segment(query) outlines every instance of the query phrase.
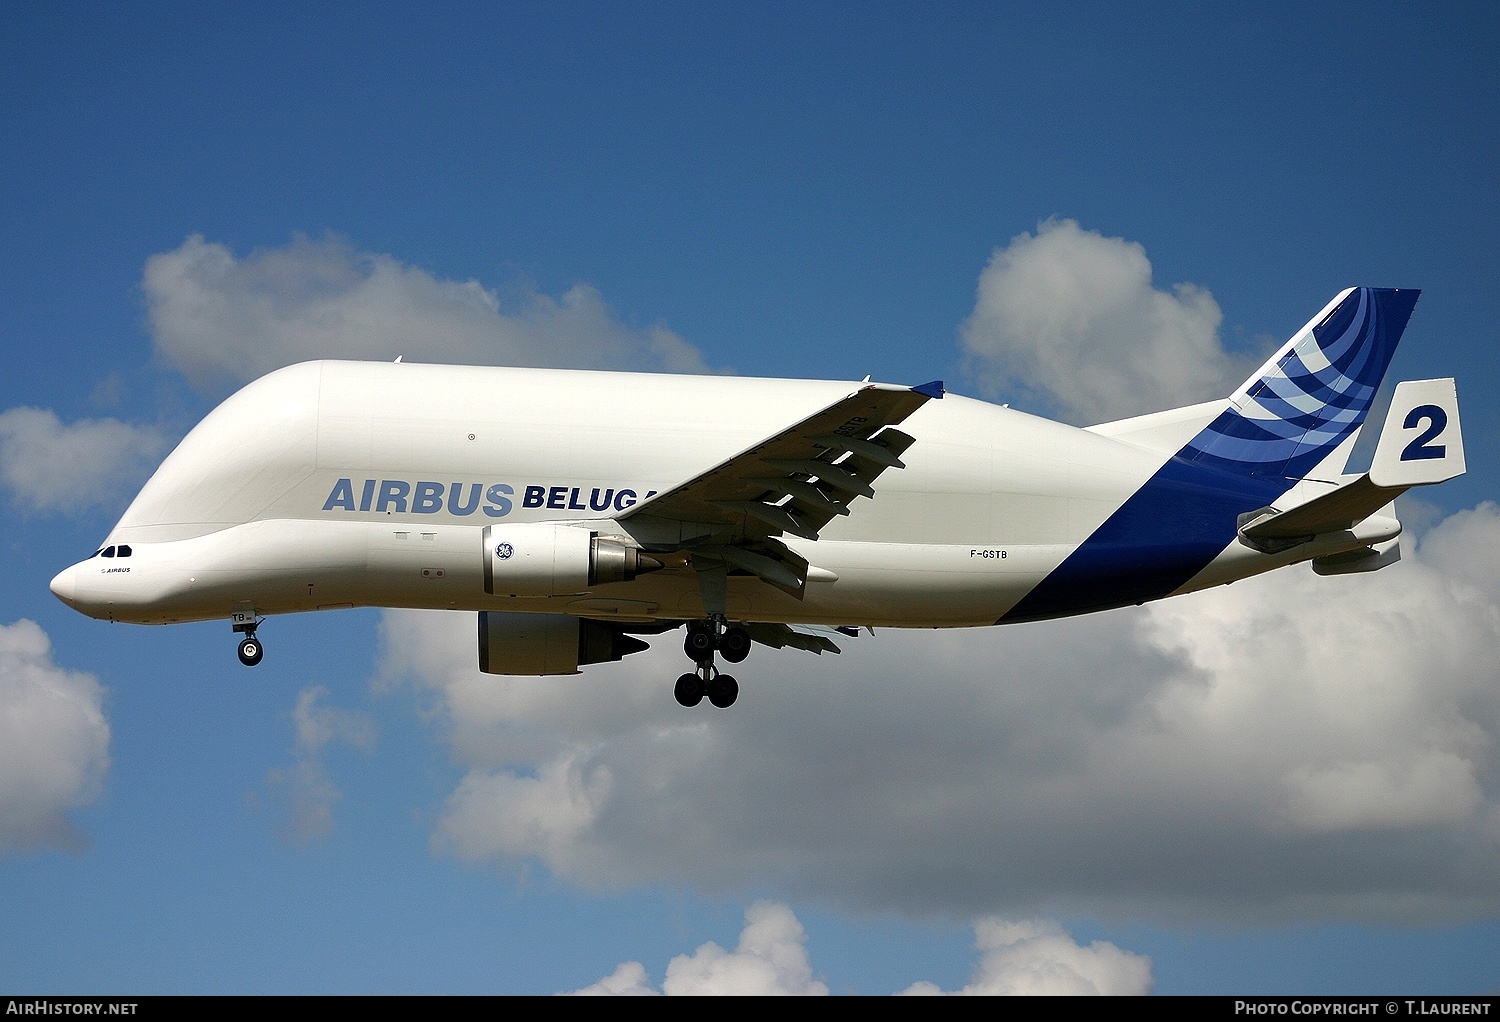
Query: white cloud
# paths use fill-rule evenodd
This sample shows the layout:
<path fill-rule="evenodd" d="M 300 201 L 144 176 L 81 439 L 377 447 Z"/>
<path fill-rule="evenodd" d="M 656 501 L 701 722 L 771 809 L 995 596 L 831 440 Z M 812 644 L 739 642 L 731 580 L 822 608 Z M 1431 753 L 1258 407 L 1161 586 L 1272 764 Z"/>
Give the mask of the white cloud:
<path fill-rule="evenodd" d="M 624 962 L 609 976 L 589 986 L 570 992 L 574 995 L 583 996 L 657 996 L 660 992 L 651 987 L 644 967 L 640 962 Z"/>
<path fill-rule="evenodd" d="M 296 733 L 296 752 L 303 756 L 316 756 L 335 738 L 366 752 L 373 747 L 375 736 L 373 723 L 366 714 L 334 707 L 319 705 L 319 701 L 330 694 L 326 686 L 314 685 L 306 687 L 300 691 L 292 714 Z"/>
<path fill-rule="evenodd" d="M 286 816 L 282 829 L 283 836 L 294 845 L 305 845 L 326 839 L 334 828 L 333 807 L 343 796 L 331 777 L 322 758 L 326 747 L 336 740 L 367 752 L 373 747 L 375 736 L 373 723 L 366 714 L 318 704 L 329 694 L 327 687 L 316 685 L 301 689 L 292 713 L 296 738 L 293 751 L 296 760 L 291 767 L 271 769 L 266 782 L 283 799 Z"/>
<path fill-rule="evenodd" d="M 669 634 L 650 651 L 575 678 L 509 679 L 477 673 L 471 616 L 388 611 L 384 620 L 386 675 L 411 677 L 433 700 L 466 776 L 440 816 L 434 841 L 463 858 L 516 870 L 538 861 L 559 878 L 592 889 L 671 883 L 724 894 L 755 886 L 863 910 L 1022 918 L 1043 910 L 1170 919 L 1449 918 L 1500 910 L 1500 694 L 1492 680 L 1500 643 L 1500 512 L 1490 503 L 1446 519 L 1399 564 L 1373 575 L 1320 578 L 1301 566 L 1196 595 L 1086 618 L 989 629 L 899 632 L 851 640 L 837 659 L 759 649 L 738 671 L 742 698 L 730 711 L 679 708 L 669 694 L 682 654 Z"/>
<path fill-rule="evenodd" d="M 1288 818 L 1304 829 L 1333 832 L 1381 828 L 1402 828 L 1463 823 L 1483 804 L 1484 796 L 1475 776 L 1475 763 L 1452 752 L 1432 752 L 1414 755 L 1409 762 L 1340 762 L 1328 765 L 1299 765 L 1286 776 Z"/>
<path fill-rule="evenodd" d="M 662 991 L 669 995 L 689 996 L 710 995 L 828 995 L 827 985 L 813 978 L 806 951 L 807 936 L 801 924 L 786 905 L 759 901 L 747 909 L 745 926 L 734 952 L 727 952 L 711 941 L 703 945 L 692 954 L 675 957 L 668 965 Z"/>
<path fill-rule="evenodd" d="M 591 843 L 578 840 L 585 837 L 596 820 L 597 808 L 608 795 L 608 770 L 596 771 L 591 778 L 581 775 L 577 761 L 566 757 L 542 763 L 536 776 L 519 775 L 509 770 L 469 774 L 450 798 L 440 828 L 441 837 L 464 859 L 541 857 L 569 872 L 589 871 L 588 854 Z"/>
<path fill-rule="evenodd" d="M 827 996 L 828 986 L 814 978 L 806 950 L 807 934 L 792 910 L 783 904 L 763 901 L 752 904 L 746 911 L 745 922 L 737 947 L 729 952 L 713 942 L 704 943 L 693 954 L 674 957 L 668 965 L 661 992 L 669 996 L 769 996 L 774 995 Z M 586 994 L 638 995 L 655 993 L 640 962 L 624 962 L 611 976 L 573 993 Z"/>
<path fill-rule="evenodd" d="M 266 782 L 284 810 L 285 818 L 278 829 L 281 837 L 290 844 L 300 847 L 320 842 L 331 835 L 334 829 L 333 808 L 344 797 L 320 760 L 300 759 L 288 767 L 274 768 L 267 773 Z"/>
<path fill-rule="evenodd" d="M 1151 265 L 1141 245 L 1080 228 L 1072 219 L 1041 222 L 1035 235 L 1023 233 L 995 252 L 980 277 L 975 309 L 960 329 L 962 344 L 986 391 L 1052 406 L 1071 422 L 1097 422 L 1226 396 L 1256 367 L 1254 361 L 1227 355 L 1218 336 L 1223 315 L 1210 293 L 1191 284 L 1177 284 L 1170 293 L 1153 286 Z"/>
<path fill-rule="evenodd" d="M 105 690 L 92 675 L 59 669 L 52 660 L 48 635 L 34 622 L 23 619 L 11 625 L 0 625 L 0 851 L 26 851 L 45 846 L 76 848 L 83 840 L 66 815 L 69 810 L 90 804 L 98 795 L 109 761 L 110 730 L 102 706 Z"/>
<path fill-rule="evenodd" d="M 76 512 L 107 504 L 129 495 L 159 461 L 168 443 L 168 437 L 156 427 L 131 425 L 114 419 L 84 420 L 64 425 L 53 411 L 19 406 L 0 413 L 0 474 L 17 504 L 28 510 L 42 512 Z"/>
<path fill-rule="evenodd" d="M 976 948 L 983 953 L 969 984 L 955 993 L 972 996 L 1015 995 L 1077 996 L 1082 995 L 1124 996 L 1149 994 L 1152 986 L 1150 958 L 1121 950 L 1112 943 L 1097 940 L 1086 947 L 1079 946 L 1055 921 L 1043 920 L 1012 922 L 989 918 L 976 923 Z M 921 981 L 901 993 L 909 995 L 931 995 L 944 993 L 935 984 Z"/>
<path fill-rule="evenodd" d="M 360 252 L 334 237 L 316 242 L 300 236 L 287 245 L 238 258 L 226 247 L 194 234 L 176 249 L 149 257 L 143 279 L 154 343 L 160 356 L 200 384 L 247 380 L 284 365 L 315 358 L 392 359 L 401 354 L 413 361 L 523 366 L 659 369 L 676 372 L 706 371 L 697 349 L 664 327 L 631 328 L 613 318 L 598 291 L 586 284 L 577 284 L 558 298 L 525 289 L 510 306 L 476 281 L 447 281 L 387 255 Z"/>
<path fill-rule="evenodd" d="M 975 924 L 976 948 L 982 953 L 969 982 L 957 995 L 1145 995 L 1152 988 L 1151 960 L 1101 940 L 1082 947 L 1057 923 L 1049 920 L 1008 921 L 983 918 Z M 763 900 L 749 906 L 738 947 L 731 952 L 709 941 L 690 954 L 671 959 L 660 994 L 686 996 L 723 995 L 828 995 L 828 986 L 815 978 L 806 950 L 807 934 L 791 909 L 783 904 Z M 641 962 L 622 963 L 610 976 L 572 993 L 576 995 L 657 995 Z M 899 992 L 903 995 L 944 995 L 936 984 L 923 980 Z"/>

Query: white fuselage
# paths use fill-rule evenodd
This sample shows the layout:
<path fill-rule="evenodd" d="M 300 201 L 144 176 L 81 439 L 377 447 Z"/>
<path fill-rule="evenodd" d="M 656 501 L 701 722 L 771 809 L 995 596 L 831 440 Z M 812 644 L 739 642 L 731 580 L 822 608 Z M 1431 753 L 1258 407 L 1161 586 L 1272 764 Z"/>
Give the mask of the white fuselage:
<path fill-rule="evenodd" d="M 655 492 L 667 491 L 849 393 L 849 383 L 324 361 L 283 368 L 240 390 L 192 430 L 141 491 L 104 543 L 131 549 L 130 557 L 90 558 L 59 574 L 53 590 L 84 613 L 117 621 L 160 623 L 357 606 L 535 611 L 627 620 L 702 618 L 699 580 L 686 564 L 568 595 L 526 599 L 484 594 L 482 529 L 499 523 L 610 520 Z M 728 579 L 728 616 L 731 620 L 928 627 L 994 624 L 1154 475 L 1180 445 L 1224 406 L 1222 401 L 1086 431 L 960 396 L 927 402 L 901 425 L 916 441 L 903 456 L 906 467 L 880 476 L 875 499 L 859 498 L 814 541 L 784 538 L 811 565 L 801 600 L 750 575 Z M 1348 532 L 1276 557 L 1233 542 L 1179 591 L 1202 588 L 1369 541 Z"/>

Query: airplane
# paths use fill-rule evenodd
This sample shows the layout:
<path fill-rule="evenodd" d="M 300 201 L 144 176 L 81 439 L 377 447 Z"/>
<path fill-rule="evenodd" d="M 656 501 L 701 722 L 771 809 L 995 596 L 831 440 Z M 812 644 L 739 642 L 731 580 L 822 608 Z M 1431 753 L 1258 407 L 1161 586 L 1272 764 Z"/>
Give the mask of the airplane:
<path fill-rule="evenodd" d="M 1419 291 L 1352 287 L 1339 294 L 1227 398 L 1080 428 L 946 392 L 940 380 L 923 385 L 457 366 L 396 362 L 312 361 L 271 372 L 220 403 L 167 457 L 93 555 L 57 574 L 50 589 L 68 605 L 94 618 L 147 625 L 229 618 L 243 664 L 257 665 L 265 652 L 256 630 L 269 615 L 365 606 L 477 611 L 478 669 L 494 675 L 566 675 L 646 649 L 646 637 L 685 627 L 684 648 L 694 667 L 673 688 L 681 705 L 733 705 L 740 687 L 716 662 L 741 663 L 755 644 L 830 653 L 861 628 L 986 626 L 1086 614 L 1201 590 L 1302 561 L 1324 576 L 1380 570 L 1401 557 L 1394 499 L 1409 487 L 1440 483 L 1466 470 L 1454 380 L 1407 381 L 1380 388 Z"/>

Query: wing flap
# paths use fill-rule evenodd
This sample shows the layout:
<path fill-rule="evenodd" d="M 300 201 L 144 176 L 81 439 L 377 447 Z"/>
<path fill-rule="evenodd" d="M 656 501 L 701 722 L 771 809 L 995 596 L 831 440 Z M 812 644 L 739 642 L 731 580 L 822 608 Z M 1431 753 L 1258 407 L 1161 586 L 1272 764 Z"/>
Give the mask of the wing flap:
<path fill-rule="evenodd" d="M 807 576 L 808 564 L 806 560 L 796 555 L 780 543 L 770 541 L 761 549 L 739 546 L 728 546 L 713 548 L 709 551 L 710 556 L 717 555 L 733 566 L 756 575 L 768 583 L 793 594 L 799 594 Z"/>
<path fill-rule="evenodd" d="M 834 629 L 808 625 L 797 625 L 754 623 L 746 626 L 754 641 L 777 649 L 789 647 L 821 655 L 825 652 L 840 654 L 842 649 L 830 636 L 839 633 Z"/>

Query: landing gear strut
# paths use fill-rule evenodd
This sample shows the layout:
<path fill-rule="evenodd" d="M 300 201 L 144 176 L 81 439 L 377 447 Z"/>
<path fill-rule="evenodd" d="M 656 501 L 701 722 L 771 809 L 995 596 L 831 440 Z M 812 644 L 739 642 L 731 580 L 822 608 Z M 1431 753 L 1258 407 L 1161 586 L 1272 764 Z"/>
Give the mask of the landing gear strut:
<path fill-rule="evenodd" d="M 726 627 L 722 617 L 716 616 L 707 620 L 689 623 L 684 645 L 685 653 L 698 665 L 695 672 L 681 675 L 675 685 L 674 694 L 680 705 L 694 707 L 706 696 L 715 707 L 725 708 L 733 704 L 738 697 L 739 685 L 733 677 L 719 672 L 714 662 L 716 652 L 722 653 L 727 662 L 736 663 L 743 661 L 749 653 L 751 638 L 747 630 L 738 626 Z"/>
<path fill-rule="evenodd" d="M 235 633 L 244 633 L 245 637 L 238 646 L 238 656 L 241 663 L 246 666 L 252 667 L 261 662 L 264 654 L 264 647 L 256 636 L 256 631 L 261 619 L 252 611 L 247 612 L 237 611 L 232 616 L 232 626 Z"/>

